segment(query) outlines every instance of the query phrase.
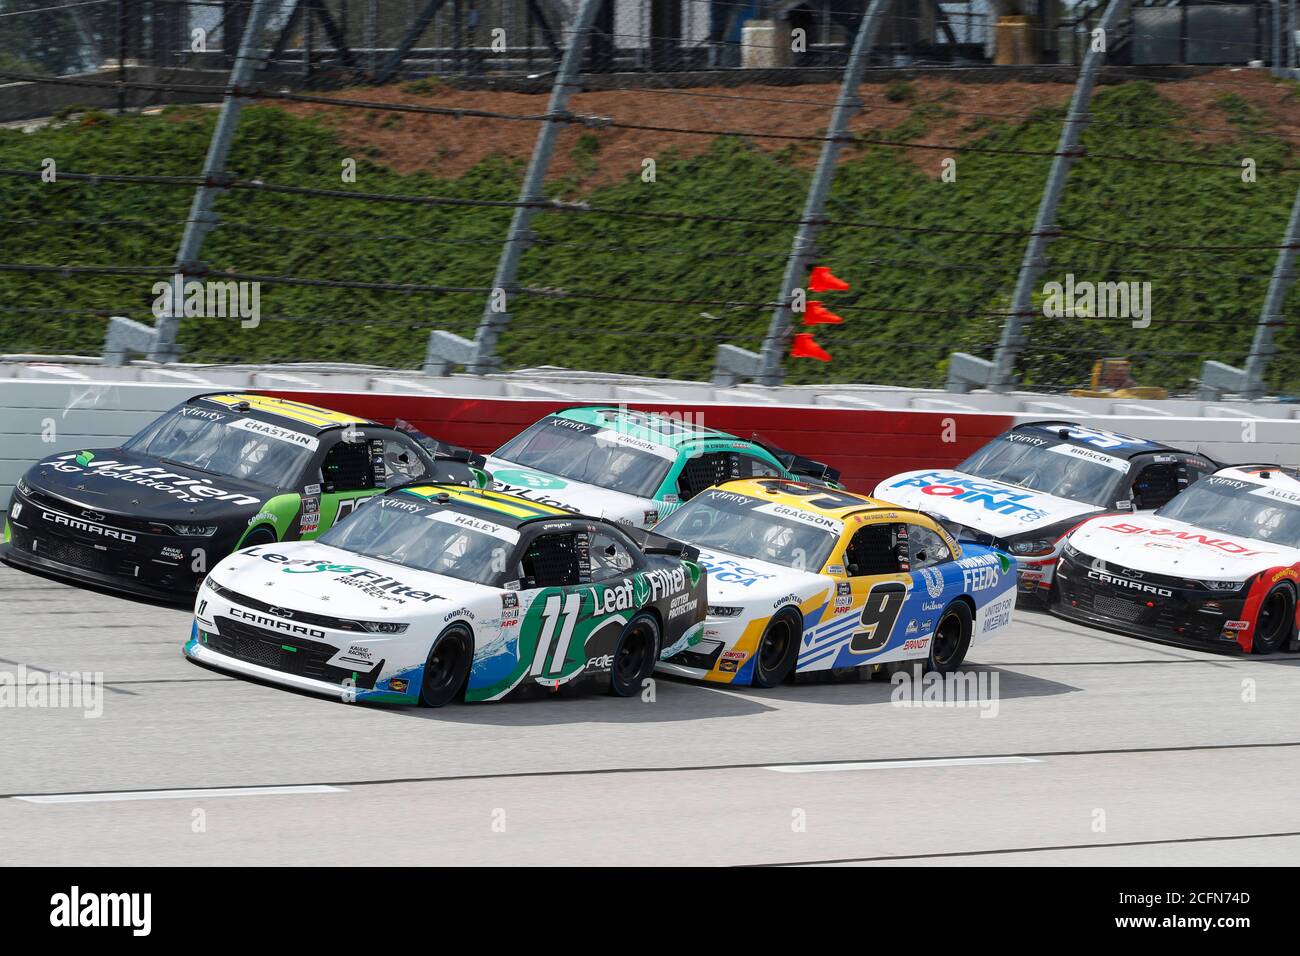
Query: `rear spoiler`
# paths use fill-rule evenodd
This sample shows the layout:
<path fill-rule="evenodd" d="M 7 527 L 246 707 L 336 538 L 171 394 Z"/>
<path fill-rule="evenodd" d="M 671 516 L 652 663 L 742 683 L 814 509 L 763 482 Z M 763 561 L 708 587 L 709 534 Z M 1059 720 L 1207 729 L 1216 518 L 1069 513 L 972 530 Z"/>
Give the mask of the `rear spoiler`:
<path fill-rule="evenodd" d="M 691 561 L 697 561 L 699 557 L 699 552 L 698 548 L 677 540 L 646 529 L 634 528 L 624 526 L 622 530 L 633 540 L 644 553 L 651 554 L 664 554 L 678 556 Z"/>
<path fill-rule="evenodd" d="M 785 450 L 776 445 L 755 436 L 753 440 L 755 444 L 772 454 L 791 474 L 821 484 L 839 488 L 841 475 L 839 470 L 818 461 Z"/>
<path fill-rule="evenodd" d="M 485 469 L 487 462 L 486 457 L 469 449 L 433 438 L 401 419 L 396 419 L 394 427 L 413 438 L 436 460 L 445 460 L 458 461 L 479 469 Z"/>

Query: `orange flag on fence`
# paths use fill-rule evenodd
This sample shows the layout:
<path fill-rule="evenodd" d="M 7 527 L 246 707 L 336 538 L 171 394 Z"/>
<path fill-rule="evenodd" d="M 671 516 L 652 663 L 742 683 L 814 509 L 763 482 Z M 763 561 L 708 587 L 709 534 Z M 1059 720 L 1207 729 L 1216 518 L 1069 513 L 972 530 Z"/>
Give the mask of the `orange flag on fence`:
<path fill-rule="evenodd" d="M 823 306 L 821 301 L 808 301 L 803 320 L 803 325 L 830 324 L 839 324 L 843 322 L 843 318 L 831 312 Z"/>
<path fill-rule="evenodd" d="M 813 292 L 844 291 L 850 288 L 850 284 L 835 276 L 828 267 L 816 266 L 812 270 L 808 286 L 809 290 Z"/>
<path fill-rule="evenodd" d="M 815 341 L 811 333 L 799 333 L 794 336 L 791 352 L 791 357 L 796 358 L 800 357 L 816 359 L 820 361 L 827 362 L 831 360 L 831 355 L 819 346 Z"/>

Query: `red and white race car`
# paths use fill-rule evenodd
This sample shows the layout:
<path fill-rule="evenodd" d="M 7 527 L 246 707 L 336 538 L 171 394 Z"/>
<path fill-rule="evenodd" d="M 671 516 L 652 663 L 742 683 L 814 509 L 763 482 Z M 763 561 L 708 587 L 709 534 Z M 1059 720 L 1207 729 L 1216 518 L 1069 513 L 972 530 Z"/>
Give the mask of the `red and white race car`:
<path fill-rule="evenodd" d="M 1099 516 L 1085 522 L 1067 537 L 1048 607 L 1057 616 L 1155 640 L 1268 654 L 1280 650 L 1297 650 L 1297 596 L 1300 592 L 1300 474 L 1274 465 L 1229 466 L 1203 478 L 1152 514 Z"/>

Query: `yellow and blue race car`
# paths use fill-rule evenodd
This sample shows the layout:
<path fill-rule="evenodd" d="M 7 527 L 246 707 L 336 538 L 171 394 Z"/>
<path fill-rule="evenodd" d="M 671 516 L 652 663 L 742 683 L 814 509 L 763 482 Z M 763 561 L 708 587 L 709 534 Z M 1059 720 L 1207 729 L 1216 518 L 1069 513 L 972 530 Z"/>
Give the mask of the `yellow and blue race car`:
<path fill-rule="evenodd" d="M 1015 610 L 1016 572 L 1010 556 L 991 547 L 957 542 L 935 518 L 868 497 L 785 479 L 738 479 L 705 490 L 660 523 L 656 532 L 699 548 L 699 563 L 707 570 L 709 606 L 700 641 L 658 663 L 660 672 L 717 682 L 771 687 L 794 674 L 915 660 L 942 674 L 959 668 L 970 647 L 1009 625 Z"/>

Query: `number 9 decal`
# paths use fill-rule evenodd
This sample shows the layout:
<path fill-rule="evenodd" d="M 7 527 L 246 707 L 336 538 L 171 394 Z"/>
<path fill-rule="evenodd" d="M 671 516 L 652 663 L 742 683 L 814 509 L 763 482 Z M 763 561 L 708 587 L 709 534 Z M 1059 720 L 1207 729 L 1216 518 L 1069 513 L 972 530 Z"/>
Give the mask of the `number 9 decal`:
<path fill-rule="evenodd" d="M 863 606 L 860 619 L 861 627 L 853 632 L 848 646 L 851 653 L 863 655 L 878 652 L 887 645 L 897 622 L 907 595 L 907 586 L 901 581 L 888 581 L 874 585 L 869 591 Z"/>

